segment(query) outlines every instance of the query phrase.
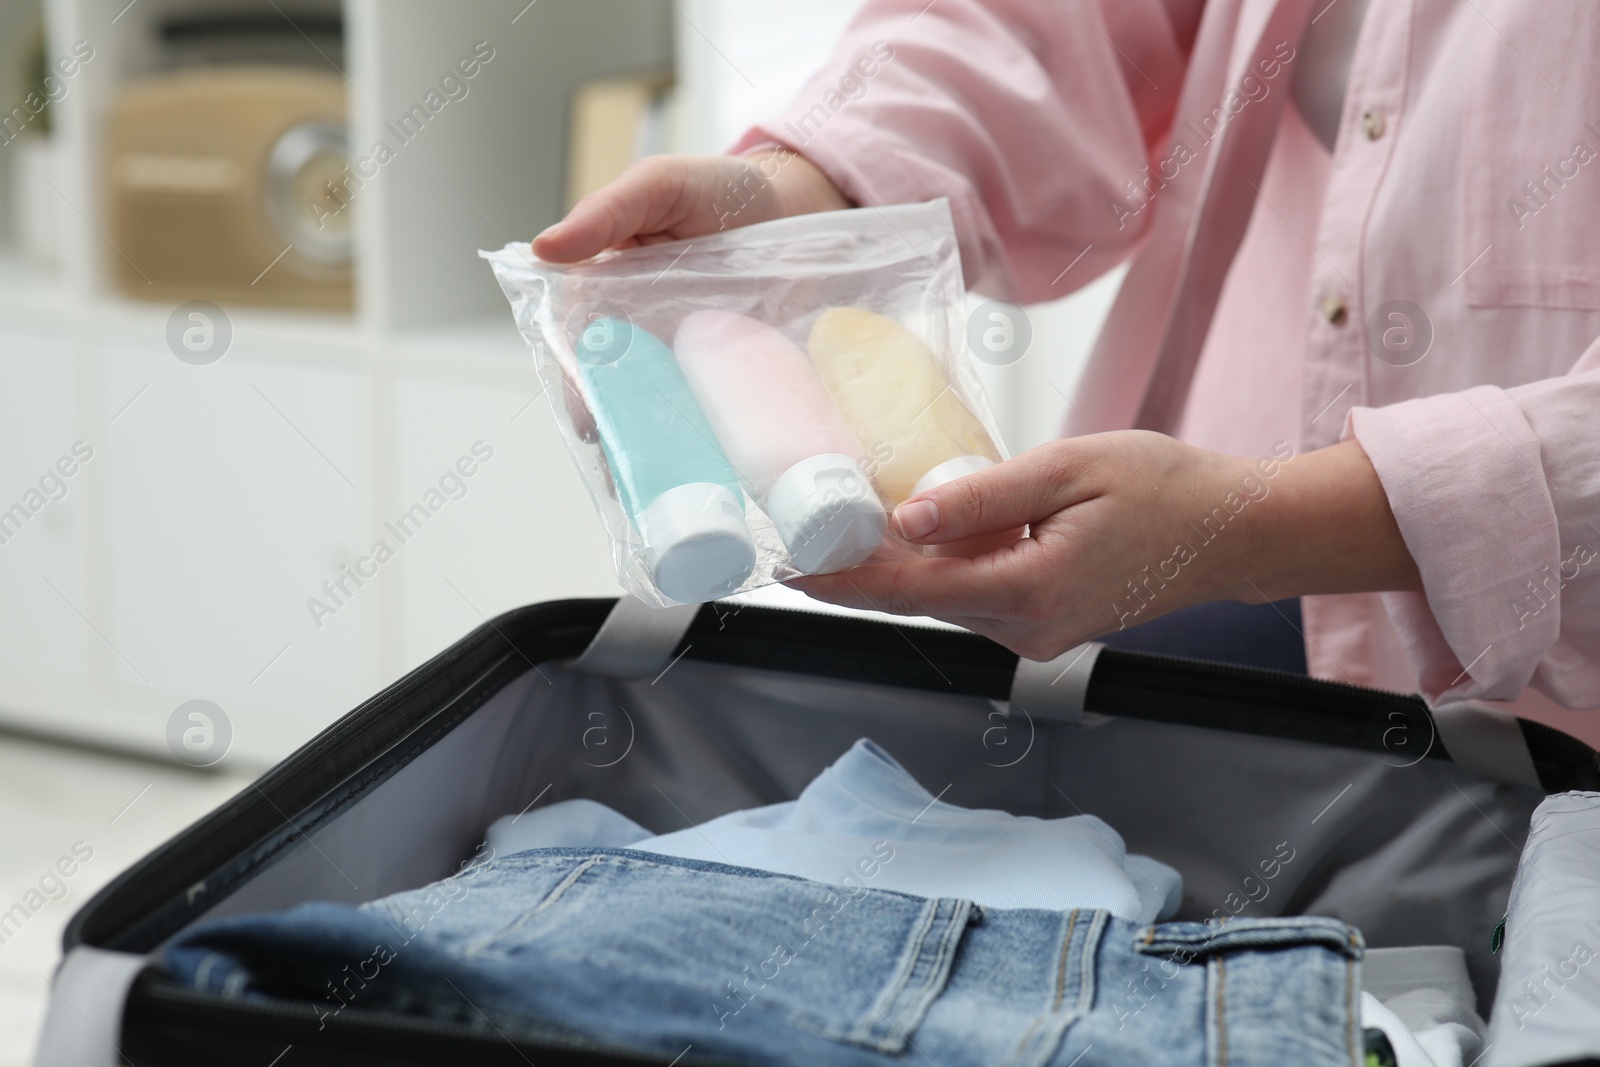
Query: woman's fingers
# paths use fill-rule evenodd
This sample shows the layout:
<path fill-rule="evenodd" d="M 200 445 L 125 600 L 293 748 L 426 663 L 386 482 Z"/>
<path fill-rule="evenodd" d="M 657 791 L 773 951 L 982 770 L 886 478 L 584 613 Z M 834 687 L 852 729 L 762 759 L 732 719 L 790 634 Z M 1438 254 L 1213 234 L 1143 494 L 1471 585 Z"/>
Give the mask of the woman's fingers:
<path fill-rule="evenodd" d="M 844 606 L 902 615 L 1008 617 L 1027 609 L 1031 588 L 1025 580 L 1027 563 L 1024 559 L 1036 546 L 1025 539 L 1004 550 L 975 558 L 927 557 L 890 563 L 869 564 L 834 574 L 805 576 L 786 583 L 816 598 Z"/>
<path fill-rule="evenodd" d="M 617 228 L 615 218 L 602 208 L 586 201 L 580 201 L 567 216 L 535 237 L 532 243 L 533 254 L 544 261 L 562 263 L 585 259 L 622 239 L 613 237 Z"/>
<path fill-rule="evenodd" d="M 546 229 L 532 241 L 534 254 L 547 262 L 574 263 L 610 248 L 624 248 L 690 238 L 793 214 L 840 209 L 851 204 L 822 172 L 795 152 L 785 149 L 750 156 L 653 156 L 640 160 L 610 184 L 580 200 L 563 220 Z"/>
<path fill-rule="evenodd" d="M 652 156 L 639 161 L 609 185 L 581 199 L 564 219 L 545 230 L 533 240 L 533 253 L 548 262 L 576 262 L 608 249 L 690 238 L 776 217 L 778 210 L 774 188 L 753 161 L 738 157 Z"/>
<path fill-rule="evenodd" d="M 1027 658 L 1047 660 L 1069 644 L 1083 639 L 1068 632 L 1074 613 L 1050 595 L 1041 570 L 1051 565 L 1046 561 L 1004 562 L 1000 553 L 977 559 L 930 557 L 902 563 L 863 566 L 835 574 L 792 579 L 787 583 L 815 598 L 848 607 L 903 615 L 928 616 L 956 624 L 986 637 Z M 1008 552 L 1033 544 L 1026 539 Z"/>
<path fill-rule="evenodd" d="M 1246 546 L 1206 548 L 1202 563 L 1197 551 L 1175 552 L 1173 546 L 1206 500 L 1227 498 L 1237 482 L 1240 461 L 1204 452 L 1155 433 L 1127 431 L 1050 443 L 1015 459 L 927 492 L 897 511 L 896 520 L 908 539 L 937 547 L 937 554 L 864 566 L 835 575 L 807 577 L 790 583 L 813 596 L 849 606 L 956 621 L 1030 659 L 1045 660 L 1138 614 L 1140 621 L 1219 595 L 1214 573 Z M 963 559 L 950 551 L 1026 523 L 1032 534 L 996 550 Z"/>
<path fill-rule="evenodd" d="M 648 159 L 636 164 L 613 182 L 579 201 L 564 219 L 545 230 L 532 241 L 534 254 L 549 262 L 576 262 L 635 237 L 661 232 L 682 221 L 686 214 L 684 200 L 692 197 L 692 161 L 673 159 Z"/>
<path fill-rule="evenodd" d="M 1082 485 L 1083 449 L 1070 440 L 1039 447 L 1013 459 L 937 487 L 899 505 L 893 515 L 897 531 L 909 541 L 933 545 L 947 544 L 980 535 L 1006 532 L 1040 520 L 1090 496 Z"/>

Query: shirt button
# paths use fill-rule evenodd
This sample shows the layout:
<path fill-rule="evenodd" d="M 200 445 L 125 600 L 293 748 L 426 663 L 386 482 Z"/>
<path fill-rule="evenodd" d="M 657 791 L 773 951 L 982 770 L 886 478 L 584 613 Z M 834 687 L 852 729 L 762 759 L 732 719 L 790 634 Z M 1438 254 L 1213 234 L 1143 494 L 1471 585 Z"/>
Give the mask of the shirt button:
<path fill-rule="evenodd" d="M 1347 306 L 1343 299 L 1337 296 L 1328 296 L 1321 301 L 1320 310 L 1326 321 L 1335 326 L 1341 326 L 1347 319 Z"/>
<path fill-rule="evenodd" d="M 1362 130 L 1369 141 L 1376 141 L 1384 135 L 1386 128 L 1385 120 L 1382 114 L 1377 111 L 1370 110 L 1363 113 L 1361 120 Z"/>

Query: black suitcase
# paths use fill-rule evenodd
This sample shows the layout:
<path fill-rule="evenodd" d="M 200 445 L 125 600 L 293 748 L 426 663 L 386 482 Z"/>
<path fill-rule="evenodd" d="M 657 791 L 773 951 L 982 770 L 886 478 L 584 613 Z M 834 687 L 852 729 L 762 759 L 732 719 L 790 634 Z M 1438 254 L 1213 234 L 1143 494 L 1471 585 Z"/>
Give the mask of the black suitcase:
<path fill-rule="evenodd" d="M 789 799 L 859 736 L 873 736 L 948 802 L 1048 817 L 1088 812 L 1103 816 L 1135 850 L 1177 866 L 1185 880 L 1181 919 L 1324 913 L 1361 927 L 1369 945 L 1451 944 L 1463 948 L 1490 1032 L 1485 1064 L 1600 1063 L 1600 1003 L 1592 975 L 1531 1011 L 1517 983 L 1538 974 L 1547 945 L 1593 937 L 1516 878 L 1534 809 L 1551 802 L 1578 816 L 1540 848 L 1541 863 L 1574 871 L 1562 892 L 1594 891 L 1589 915 L 1600 920 L 1600 784 L 1595 751 L 1557 730 L 1474 705 L 1429 710 L 1420 699 L 1267 671 L 1085 646 L 1049 664 L 1030 663 L 971 633 L 724 603 L 655 612 L 627 599 L 558 601 L 515 610 L 487 623 L 348 714 L 226 804 L 124 872 L 78 912 L 69 925 L 38 1062 L 45 1065 L 130 1064 L 573 1064 L 642 1062 L 512 1040 L 492 1029 L 450 1025 L 352 1007 L 323 1024 L 311 1002 L 246 1002 L 197 993 L 159 976 L 145 961 L 170 936 L 203 918 L 281 908 L 312 899 L 358 902 L 427 883 L 458 870 L 494 817 L 572 796 L 601 800 L 654 831 L 676 830 L 738 808 Z M 1295 855 L 1269 880 L 1257 868 L 1283 842 Z M 1505 950 L 1492 949 L 1511 902 Z"/>

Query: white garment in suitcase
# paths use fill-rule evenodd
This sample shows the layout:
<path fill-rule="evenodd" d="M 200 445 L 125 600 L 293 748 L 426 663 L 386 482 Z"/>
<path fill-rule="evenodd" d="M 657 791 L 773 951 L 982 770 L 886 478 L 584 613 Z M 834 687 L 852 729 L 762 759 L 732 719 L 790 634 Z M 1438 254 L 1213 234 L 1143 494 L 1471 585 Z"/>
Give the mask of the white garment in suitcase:
<path fill-rule="evenodd" d="M 1569 792 L 1551 795 L 1536 808 L 1512 889 L 1505 929 L 1501 978 L 1495 997 L 1483 1067 L 1532 1067 L 1600 1056 L 1600 888 L 1600 792 Z"/>

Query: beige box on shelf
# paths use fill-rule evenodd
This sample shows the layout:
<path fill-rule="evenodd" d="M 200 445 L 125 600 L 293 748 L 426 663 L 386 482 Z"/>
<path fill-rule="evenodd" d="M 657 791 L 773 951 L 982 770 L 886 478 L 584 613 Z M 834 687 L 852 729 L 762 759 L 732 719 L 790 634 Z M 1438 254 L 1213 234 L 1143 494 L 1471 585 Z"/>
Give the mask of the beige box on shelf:
<path fill-rule="evenodd" d="M 665 97 L 673 82 L 670 73 L 665 72 L 629 77 L 611 77 L 586 81 L 574 90 L 571 102 L 565 206 L 570 209 L 578 200 L 613 180 L 638 158 L 664 150 Z"/>
<path fill-rule="evenodd" d="M 108 200 L 111 274 L 123 292 L 137 298 L 172 300 L 196 299 L 322 309 L 350 309 L 353 301 L 345 84 L 338 74 L 266 67 L 215 67 L 159 76 L 128 85 L 119 93 L 109 118 L 105 184 Z"/>

